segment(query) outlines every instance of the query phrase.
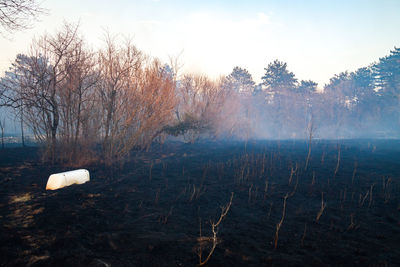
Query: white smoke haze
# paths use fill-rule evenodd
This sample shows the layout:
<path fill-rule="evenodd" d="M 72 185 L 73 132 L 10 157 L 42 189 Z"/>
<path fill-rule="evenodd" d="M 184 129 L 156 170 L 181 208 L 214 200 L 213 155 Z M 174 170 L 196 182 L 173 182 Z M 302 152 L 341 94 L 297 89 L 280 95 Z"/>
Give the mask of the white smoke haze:
<path fill-rule="evenodd" d="M 34 40 L 27 55 L 19 54 L 9 70 L 1 80 L 1 105 L 13 108 L 22 128 L 28 128 L 46 148 L 45 156 L 55 160 L 56 155 L 63 161 L 67 161 L 81 154 L 91 155 L 95 158 L 100 155 L 112 163 L 124 159 L 132 149 L 147 149 L 155 142 L 163 142 L 168 139 L 176 139 L 191 143 L 204 139 L 218 140 L 293 139 L 398 138 L 400 130 L 399 96 L 400 74 L 400 49 L 396 48 L 378 62 L 350 73 L 346 71 L 333 76 L 322 92 L 318 90 L 318 84 L 311 80 L 298 80 L 287 63 L 277 60 L 268 63 L 261 78 L 262 83 L 257 84 L 248 70 L 235 66 L 229 75 L 215 79 L 202 74 L 180 72 L 179 60 L 171 58 L 169 64 L 162 63 L 157 59 L 147 55 L 137 48 L 129 39 L 106 33 L 103 47 L 97 50 L 90 49 L 84 38 L 80 34 L 78 25 L 65 23 L 63 27 L 54 34 L 47 34 Z M 260 14 L 257 23 L 268 24 L 268 20 Z"/>
<path fill-rule="evenodd" d="M 398 65 L 392 63 L 399 60 L 400 50 L 396 47 L 388 56 L 382 58 L 379 62 L 350 73 L 346 71 L 334 76 L 324 87 L 324 92 L 317 91 L 317 83 L 310 81 L 298 81 L 293 74 L 287 68 L 287 64 L 277 60 L 269 64 L 263 77 L 263 83 L 256 85 L 248 71 L 236 66 L 231 74 L 214 83 L 221 93 L 213 96 L 218 105 L 211 108 L 215 109 L 208 118 L 201 119 L 212 128 L 204 128 L 203 137 L 208 134 L 208 138 L 245 140 L 252 139 L 308 139 L 311 133 L 312 138 L 325 139 L 388 138 L 399 138 L 400 131 L 398 106 L 399 102 L 398 94 L 400 71 Z M 198 89 L 199 95 L 204 90 Z M 204 108 L 210 107 L 205 102 Z"/>

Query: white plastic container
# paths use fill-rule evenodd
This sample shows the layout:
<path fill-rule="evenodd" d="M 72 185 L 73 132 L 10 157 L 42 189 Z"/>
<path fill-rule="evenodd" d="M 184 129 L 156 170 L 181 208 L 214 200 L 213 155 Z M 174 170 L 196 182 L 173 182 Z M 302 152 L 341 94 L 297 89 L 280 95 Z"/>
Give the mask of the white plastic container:
<path fill-rule="evenodd" d="M 75 184 L 82 184 L 87 182 L 91 180 L 90 179 L 89 171 L 85 169 L 80 169 L 76 170 L 60 173 L 50 175 L 46 186 L 46 190 L 54 190 Z"/>

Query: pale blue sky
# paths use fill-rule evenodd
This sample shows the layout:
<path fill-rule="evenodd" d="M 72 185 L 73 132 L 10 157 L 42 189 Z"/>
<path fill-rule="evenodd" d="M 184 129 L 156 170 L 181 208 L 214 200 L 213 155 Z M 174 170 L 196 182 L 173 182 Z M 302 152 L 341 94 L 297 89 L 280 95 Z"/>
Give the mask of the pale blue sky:
<path fill-rule="evenodd" d="M 1 38 L 0 70 L 4 72 L 17 53 L 26 52 L 33 37 L 41 35 L 46 31 L 52 33 L 61 25 L 63 20 L 74 22 L 80 21 L 82 34 L 94 48 L 100 47 L 104 27 L 113 33 L 119 33 L 130 36 L 138 47 L 151 55 L 167 61 L 169 55 L 176 55 L 183 51 L 181 58 L 186 72 L 201 72 L 214 77 L 229 74 L 235 65 L 248 69 L 258 83 L 266 65 L 275 59 L 286 61 L 290 70 L 294 72 L 299 79 L 311 79 L 317 81 L 321 87 L 336 73 L 347 70 L 351 71 L 369 64 L 388 54 L 396 46 L 400 46 L 400 0 L 353 1 L 349 0 L 321 1 L 196 1 L 186 1 L 146 0 L 140 1 L 116 0 L 112 1 L 98 0 L 81 0 L 57 1 L 45 0 L 42 5 L 49 9 L 49 15 L 41 18 L 41 22 L 35 24 L 33 29 L 14 34 L 11 40 Z"/>

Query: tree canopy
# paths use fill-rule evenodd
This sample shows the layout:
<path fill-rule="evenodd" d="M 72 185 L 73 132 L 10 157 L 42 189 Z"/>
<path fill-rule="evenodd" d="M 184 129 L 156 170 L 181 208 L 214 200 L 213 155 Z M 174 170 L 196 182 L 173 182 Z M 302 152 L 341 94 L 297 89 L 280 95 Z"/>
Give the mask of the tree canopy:
<path fill-rule="evenodd" d="M 255 87 L 255 83 L 252 78 L 252 75 L 245 69 L 239 68 L 241 67 L 235 66 L 231 74 L 226 77 L 226 81 L 225 85 L 230 87 L 232 89 L 237 92 L 248 93 L 253 93 Z"/>
<path fill-rule="evenodd" d="M 264 76 L 262 77 L 263 83 L 267 90 L 271 90 L 271 91 L 275 90 L 294 89 L 296 88 L 297 80 L 293 72 L 290 72 L 287 68 L 287 63 L 277 60 L 269 64 L 267 68 L 263 69 L 266 71 Z"/>

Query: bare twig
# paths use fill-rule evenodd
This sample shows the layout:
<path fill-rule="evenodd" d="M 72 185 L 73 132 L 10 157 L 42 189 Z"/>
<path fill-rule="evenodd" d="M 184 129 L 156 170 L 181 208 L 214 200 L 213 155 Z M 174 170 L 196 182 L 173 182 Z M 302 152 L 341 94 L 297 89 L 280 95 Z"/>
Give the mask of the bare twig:
<path fill-rule="evenodd" d="M 335 178 L 338 171 L 340 164 L 341 150 L 341 146 L 339 143 L 338 148 L 338 153 L 337 160 L 337 164 L 335 169 L 333 178 Z"/>
<path fill-rule="evenodd" d="M 323 191 L 321 194 L 321 207 L 318 213 L 316 218 L 316 222 L 318 222 L 323 213 L 324 210 L 326 206 L 326 202 L 324 202 L 323 195 Z"/>
<path fill-rule="evenodd" d="M 354 179 L 356 174 L 357 168 L 358 163 L 356 161 L 354 164 L 354 168 L 352 178 L 352 184 L 354 184 Z"/>
<path fill-rule="evenodd" d="M 311 115 L 311 120 L 309 121 L 308 128 L 308 152 L 306 160 L 305 169 L 306 171 L 307 169 L 311 153 L 312 141 L 314 129 L 314 123 L 313 118 Z"/>
<path fill-rule="evenodd" d="M 315 177 L 315 171 L 313 171 L 312 183 L 311 184 L 312 186 L 315 185 L 316 180 Z"/>
<path fill-rule="evenodd" d="M 251 184 L 250 188 L 249 186 L 248 195 L 248 202 L 250 205 L 252 193 L 253 184 Z"/>
<path fill-rule="evenodd" d="M 283 208 L 282 213 L 282 217 L 278 224 L 276 225 L 276 229 L 274 243 L 274 249 L 276 249 L 278 244 L 279 234 L 279 232 L 284 220 L 286 211 L 286 203 L 287 199 L 289 196 L 287 193 L 284 197 Z"/>
<path fill-rule="evenodd" d="M 326 152 L 324 150 L 321 156 L 321 165 L 325 164 L 324 163 L 325 157 Z"/>
<path fill-rule="evenodd" d="M 213 241 L 212 246 L 210 251 L 207 257 L 203 260 L 202 259 L 202 247 L 200 243 L 200 245 L 198 253 L 199 259 L 199 266 L 203 266 L 204 265 L 208 262 L 212 255 L 216 247 L 217 243 L 217 239 L 218 227 L 221 223 L 224 218 L 227 214 L 232 204 L 234 194 L 232 191 L 229 203 L 225 206 L 221 207 L 221 213 L 219 218 L 217 222 L 211 222 L 211 228 L 213 235 L 210 239 Z M 201 236 L 201 221 L 200 223 L 200 238 Z M 201 242 L 204 239 L 202 238 L 198 240 Z"/>
<path fill-rule="evenodd" d="M 373 188 L 375 185 L 376 184 L 372 184 L 370 188 L 370 190 L 369 197 L 370 195 L 369 203 L 368 207 L 370 208 L 372 204 L 373 197 L 372 192 L 373 194 Z"/>
<path fill-rule="evenodd" d="M 292 181 L 293 175 L 297 172 L 298 166 L 297 162 L 296 161 L 296 166 L 294 170 L 292 166 L 291 168 L 289 180 L 289 185 L 290 185 Z"/>
<path fill-rule="evenodd" d="M 173 211 L 174 206 L 171 206 L 171 207 L 169 211 L 166 215 L 160 215 L 159 222 L 163 224 L 166 224 L 168 221 L 168 219 L 171 215 Z"/>
<path fill-rule="evenodd" d="M 383 187 L 384 199 L 384 203 L 387 203 L 389 200 L 391 196 L 390 183 L 391 185 L 392 180 L 393 179 L 389 177 L 386 181 L 384 177 L 383 178 Z"/>
<path fill-rule="evenodd" d="M 360 195 L 359 206 L 362 207 L 364 203 L 370 192 L 368 189 L 366 193 L 363 198 L 361 194 Z"/>
<path fill-rule="evenodd" d="M 160 192 L 160 188 L 158 188 L 156 192 L 155 199 L 154 201 L 155 205 L 158 205 Z"/>
<path fill-rule="evenodd" d="M 264 190 L 264 199 L 265 199 L 268 192 L 269 185 L 269 181 L 268 178 L 266 178 Z"/>
<path fill-rule="evenodd" d="M 305 247 L 304 246 L 304 241 L 306 236 L 307 224 L 308 223 L 305 223 L 303 235 L 301 241 L 301 246 Z"/>
<path fill-rule="evenodd" d="M 33 20 L 37 20 L 39 16 L 46 13 L 45 9 L 40 7 L 39 1 L 31 0 L 0 0 L 0 24 L 1 28 L 10 33 L 19 30 L 27 29 L 31 27 Z M 0 32 L 4 32 L 1 29 Z"/>
<path fill-rule="evenodd" d="M 353 217 L 354 217 L 354 214 L 351 214 L 350 216 L 351 220 L 350 224 L 347 229 L 347 231 L 354 229 L 356 225 L 355 225 Z"/>
<path fill-rule="evenodd" d="M 298 173 L 296 176 L 296 183 L 293 190 L 289 196 L 290 197 L 292 197 L 295 193 L 297 189 L 299 177 L 298 179 Z"/>

